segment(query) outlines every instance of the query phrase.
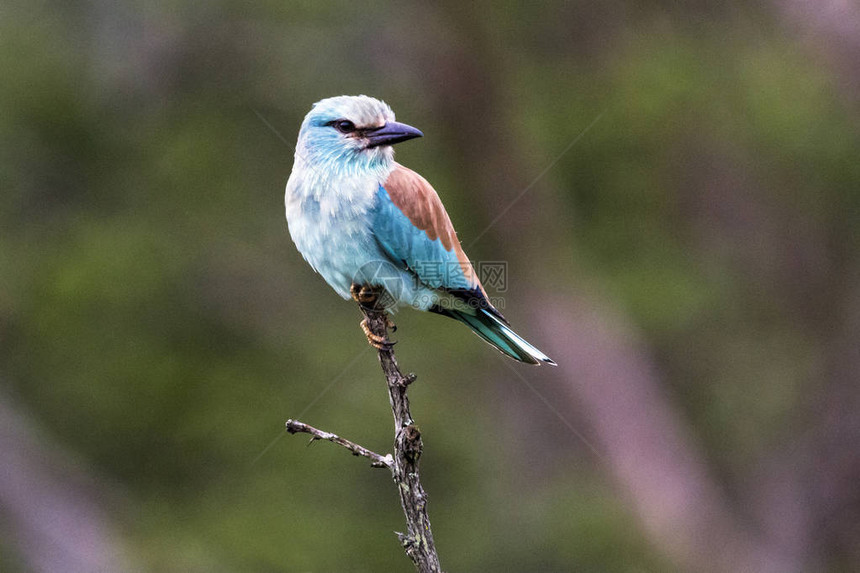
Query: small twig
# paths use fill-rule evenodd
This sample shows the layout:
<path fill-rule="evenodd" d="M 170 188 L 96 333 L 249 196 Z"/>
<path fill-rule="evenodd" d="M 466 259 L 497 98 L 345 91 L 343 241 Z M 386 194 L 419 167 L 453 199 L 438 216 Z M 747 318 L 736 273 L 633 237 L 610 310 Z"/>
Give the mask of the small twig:
<path fill-rule="evenodd" d="M 290 419 L 286 423 L 286 429 L 290 434 L 301 433 L 306 433 L 312 436 L 311 441 L 320 440 L 326 440 L 341 446 L 351 451 L 356 456 L 363 456 L 368 458 L 372 461 L 371 466 L 375 467 L 392 469 L 394 462 L 391 454 L 382 456 L 364 447 L 332 433 L 323 431 L 302 422 Z"/>

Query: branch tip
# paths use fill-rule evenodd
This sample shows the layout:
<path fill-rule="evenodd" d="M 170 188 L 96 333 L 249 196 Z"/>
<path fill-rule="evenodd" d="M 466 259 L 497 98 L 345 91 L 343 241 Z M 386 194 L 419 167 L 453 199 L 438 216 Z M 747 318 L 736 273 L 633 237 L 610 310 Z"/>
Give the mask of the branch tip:
<path fill-rule="evenodd" d="M 345 439 L 335 434 L 329 432 L 325 432 L 307 424 L 291 419 L 286 424 L 288 432 L 292 434 L 299 433 L 308 433 L 311 437 L 307 445 L 310 446 L 315 440 L 326 440 L 341 446 L 353 453 L 353 455 L 366 457 L 370 459 L 374 467 L 382 467 L 393 468 L 393 459 L 390 454 L 382 456 L 360 445 Z"/>

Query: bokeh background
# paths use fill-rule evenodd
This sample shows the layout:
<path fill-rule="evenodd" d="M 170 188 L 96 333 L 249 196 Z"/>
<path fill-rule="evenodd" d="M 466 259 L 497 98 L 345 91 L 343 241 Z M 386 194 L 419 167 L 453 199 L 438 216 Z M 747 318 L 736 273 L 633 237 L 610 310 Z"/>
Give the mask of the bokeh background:
<path fill-rule="evenodd" d="M 560 362 L 558 369 L 525 367 L 505 360 L 456 322 L 408 311 L 397 316 L 400 363 L 420 376 L 410 395 L 425 441 L 423 472 L 438 549 L 447 571 L 739 572 L 834 572 L 860 569 L 860 10 L 849 0 L 436 3 L 45 1 L 0 6 L 0 570 L 7 572 L 411 571 L 392 531 L 404 528 L 396 492 L 387 474 L 333 446 L 283 434 L 283 422 L 293 416 L 384 453 L 391 450 L 392 426 L 383 379 L 357 325 L 360 315 L 306 266 L 288 238 L 282 203 L 298 126 L 313 102 L 332 95 L 366 93 L 383 99 L 427 137 L 398 146 L 398 160 L 425 175 L 439 191 L 472 259 L 509 263 L 503 311 L 520 332 Z"/>

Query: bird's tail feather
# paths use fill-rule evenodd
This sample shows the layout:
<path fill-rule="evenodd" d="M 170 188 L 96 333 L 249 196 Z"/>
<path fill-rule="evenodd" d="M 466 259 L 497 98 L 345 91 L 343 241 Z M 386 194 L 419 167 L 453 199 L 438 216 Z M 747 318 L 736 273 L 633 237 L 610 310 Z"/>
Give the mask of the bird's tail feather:
<path fill-rule="evenodd" d="M 547 364 L 556 366 L 555 362 L 516 333 L 500 319 L 485 309 L 478 309 L 476 315 L 465 311 L 451 309 L 444 313 L 468 325 L 476 334 L 503 353 L 519 361 L 530 364 Z"/>

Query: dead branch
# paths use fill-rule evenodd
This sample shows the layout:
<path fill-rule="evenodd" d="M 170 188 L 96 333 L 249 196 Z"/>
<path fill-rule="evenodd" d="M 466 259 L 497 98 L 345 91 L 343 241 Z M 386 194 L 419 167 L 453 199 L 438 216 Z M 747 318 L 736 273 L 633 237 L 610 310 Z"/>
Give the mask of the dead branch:
<path fill-rule="evenodd" d="M 371 459 L 373 467 L 389 467 L 398 490 L 407 525 L 406 533 L 398 533 L 398 538 L 419 573 L 442 573 L 426 508 L 427 496 L 420 482 L 419 461 L 423 448 L 421 434 L 411 415 L 406 389 L 416 378 L 414 374 L 403 375 L 396 361 L 392 343 L 388 338 L 388 330 L 392 325 L 384 309 L 378 304 L 381 297 L 369 287 L 353 288 L 353 293 L 364 316 L 361 324 L 370 344 L 378 350 L 378 357 L 386 380 L 395 426 L 394 455 L 381 456 L 368 449 L 328 432 L 322 431 L 292 419 L 287 422 L 287 430 L 291 433 L 306 433 L 312 435 L 312 440 L 327 440 L 346 448 L 354 454 Z"/>

